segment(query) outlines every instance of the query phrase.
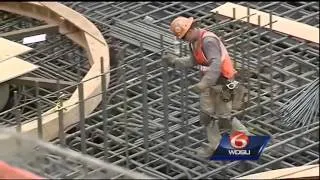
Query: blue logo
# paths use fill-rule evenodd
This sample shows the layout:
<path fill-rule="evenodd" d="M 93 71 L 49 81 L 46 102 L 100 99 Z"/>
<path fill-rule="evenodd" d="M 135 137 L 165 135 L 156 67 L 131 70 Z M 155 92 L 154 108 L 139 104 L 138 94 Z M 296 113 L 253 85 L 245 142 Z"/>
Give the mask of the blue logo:
<path fill-rule="evenodd" d="M 229 161 L 244 160 L 258 160 L 261 154 L 268 143 L 270 139 L 270 136 L 247 136 L 242 132 L 236 132 L 230 135 L 226 134 L 223 134 L 222 138 L 219 145 L 214 153 L 210 159 L 211 160 L 225 160 Z"/>

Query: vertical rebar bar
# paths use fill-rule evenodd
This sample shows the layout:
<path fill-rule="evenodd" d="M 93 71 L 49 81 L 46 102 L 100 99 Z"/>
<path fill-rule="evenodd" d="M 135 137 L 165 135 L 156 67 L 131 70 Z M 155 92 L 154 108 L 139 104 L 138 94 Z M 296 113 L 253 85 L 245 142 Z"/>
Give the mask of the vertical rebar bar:
<path fill-rule="evenodd" d="M 285 82 L 285 77 L 286 75 L 285 74 L 281 74 L 280 77 L 282 82 Z M 281 86 L 281 92 L 282 94 L 285 93 L 286 86 L 285 88 L 285 86 Z M 286 61 L 287 58 L 283 55 L 285 54 L 281 54 L 281 58 L 279 59 L 283 59 L 281 60 Z M 280 64 L 283 66 L 280 68 L 285 68 L 285 64 L 284 63 Z"/>
<path fill-rule="evenodd" d="M 38 138 L 41 139 L 43 138 L 43 134 L 42 119 L 42 113 L 41 100 L 39 94 L 39 82 L 37 81 L 35 81 L 35 95 L 37 100 L 36 102 L 37 112 L 38 122 L 37 120 L 38 124 Z"/>
<path fill-rule="evenodd" d="M 259 116 L 263 115 L 262 114 L 261 97 L 261 77 L 260 73 L 261 71 L 261 67 L 260 65 L 262 57 L 261 54 L 262 54 L 261 43 L 260 38 L 261 40 L 261 30 L 260 32 L 261 24 L 261 17 L 262 16 L 258 15 L 258 24 L 259 28 L 258 32 L 258 36 L 257 36 L 259 40 L 258 41 L 258 52 L 257 56 L 258 54 L 257 63 L 257 81 L 258 79 L 257 83 L 258 89 L 257 88 L 258 92 L 258 96 L 257 100 Z"/>
<path fill-rule="evenodd" d="M 249 57 L 251 57 L 250 54 L 251 51 L 250 50 L 246 50 L 247 54 L 246 52 L 246 57 L 248 57 L 246 60 L 247 60 L 247 70 L 249 73 L 247 84 L 248 88 L 248 101 L 247 103 L 249 107 L 251 103 L 250 100 L 251 102 L 250 94 L 251 88 L 250 77 L 251 73 L 250 66 L 250 59 Z M 249 25 L 250 23 L 250 9 L 248 6 L 247 11 L 247 21 Z M 247 36 L 246 38 L 248 38 Z M 248 41 L 247 43 L 249 43 Z"/>
<path fill-rule="evenodd" d="M 81 151 L 83 154 L 87 154 L 86 139 L 85 121 L 85 112 L 84 97 L 83 82 L 80 82 L 78 85 L 78 90 L 79 112 L 80 123 L 80 127 Z M 86 176 L 87 173 L 87 166 L 85 162 L 81 162 L 83 163 L 83 171 Z"/>
<path fill-rule="evenodd" d="M 241 71 L 240 69 L 242 76 L 241 74 L 241 79 L 240 81 L 242 85 L 246 84 L 243 82 L 247 82 L 249 81 L 248 76 L 249 70 L 248 68 L 245 72 L 245 67 L 246 61 L 249 61 L 249 59 L 246 59 L 247 55 L 246 56 L 245 50 L 246 52 L 249 50 L 245 49 L 246 39 L 244 33 L 246 30 L 245 23 L 244 23 L 240 21 L 239 20 L 240 26 L 241 31 L 238 32 L 242 33 L 238 36 L 242 39 L 241 40 L 240 47 L 239 47 L 241 58 Z M 243 108 L 241 115 L 241 120 L 244 120 L 245 118 L 246 112 L 246 108 Z M 234 10 L 234 13 L 236 13 L 236 10 Z M 236 14 L 233 15 L 236 16 Z"/>
<path fill-rule="evenodd" d="M 14 116 L 16 120 L 17 125 L 16 127 L 16 131 L 19 133 L 21 133 L 21 109 L 19 108 L 15 110 L 14 111 Z M 12 92 L 14 93 L 13 96 L 14 105 L 15 107 L 18 106 L 18 102 L 19 103 L 17 91 Z M 21 142 L 22 143 L 18 137 L 16 140 L 16 142 L 18 147 L 21 146 Z M 20 154 L 20 152 L 17 153 Z"/>
<path fill-rule="evenodd" d="M 14 112 L 14 114 L 16 121 L 17 125 L 16 127 L 16 131 L 20 133 L 21 131 L 21 111 L 19 107 L 18 110 L 17 108 Z M 18 92 L 16 91 L 13 92 L 14 106 L 17 107 L 19 103 L 18 100 L 19 102 L 18 98 L 19 100 L 18 96 Z"/>
<path fill-rule="evenodd" d="M 237 63 L 236 58 L 237 50 L 237 46 L 238 44 L 236 38 L 235 40 L 232 52 L 233 52 L 234 60 L 234 64 L 237 69 L 238 69 L 238 64 L 240 63 Z M 234 24 L 232 27 L 232 32 L 234 33 L 232 33 L 235 37 L 236 33 L 236 27 Z M 236 19 L 236 10 L 237 9 L 233 8 L 233 19 Z M 241 77 L 240 81 L 242 84 L 243 80 L 243 78 L 241 75 L 240 79 Z M 223 28 L 222 31 L 223 33 Z"/>
<path fill-rule="evenodd" d="M 57 93 L 58 98 L 60 95 L 60 90 L 61 88 L 60 83 L 60 79 L 58 75 L 62 74 L 61 73 L 61 67 L 59 67 L 58 70 L 58 74 L 56 78 Z"/>
<path fill-rule="evenodd" d="M 84 97 L 83 86 L 83 82 L 81 82 L 78 84 L 79 106 L 79 114 L 81 137 L 81 150 L 83 154 L 86 154 L 86 143 L 85 126 L 85 121 L 84 104 Z"/>
<path fill-rule="evenodd" d="M 66 145 L 65 138 L 64 130 L 63 115 L 63 105 L 62 98 L 63 94 L 64 93 L 60 92 L 58 98 L 57 106 L 58 110 L 59 127 L 59 135 L 60 143 L 63 147 L 64 146 Z"/>
<path fill-rule="evenodd" d="M 143 49 L 143 44 L 144 43 L 140 42 L 140 54 L 142 66 L 142 80 L 141 78 L 142 84 L 142 91 L 143 95 L 142 99 L 143 103 L 143 116 L 142 114 L 143 120 L 143 129 L 144 137 L 143 135 L 144 143 L 144 148 L 146 149 L 146 153 L 144 155 L 144 159 L 145 163 L 148 163 L 149 161 L 149 137 L 149 129 L 148 110 L 148 97 L 147 80 L 147 76 L 146 59 L 142 56 L 144 56 Z"/>
<path fill-rule="evenodd" d="M 76 62 L 77 64 L 77 82 L 80 83 L 81 79 L 81 61 L 79 57 L 76 61 L 78 62 Z"/>
<path fill-rule="evenodd" d="M 102 56 L 100 59 L 101 70 L 100 68 L 101 74 L 101 84 L 102 102 L 102 115 L 103 123 L 104 141 L 104 159 L 105 161 L 109 161 L 109 156 L 108 152 L 109 148 L 108 141 L 108 131 L 109 133 L 108 127 L 106 110 L 107 108 L 107 90 L 106 73 L 104 71 L 104 60 Z"/>
<path fill-rule="evenodd" d="M 180 69 L 181 77 L 180 83 L 181 95 L 180 93 L 181 101 L 181 113 L 181 125 L 184 135 L 186 133 L 186 129 L 185 122 L 186 119 L 185 114 L 186 112 L 185 107 L 186 109 L 185 102 L 185 84 L 185 72 L 186 68 L 185 67 L 181 67 Z M 179 56 L 181 57 L 183 56 L 182 43 L 180 43 L 179 50 L 180 48 Z M 184 147 L 186 146 L 186 142 L 184 137 L 183 146 Z"/>
<path fill-rule="evenodd" d="M 272 38 L 270 38 L 270 42 L 269 46 L 270 50 L 270 100 L 271 98 L 270 104 L 270 108 L 272 112 L 273 110 L 274 102 L 273 91 L 273 87 L 274 83 L 273 80 L 273 68 L 274 64 L 273 55 L 273 45 Z M 272 18 L 272 11 L 270 11 L 269 16 L 270 32 L 272 32 L 273 23 Z"/>
<path fill-rule="evenodd" d="M 303 82 L 300 78 L 298 79 L 297 80 L 297 86 L 299 87 L 303 85 L 302 81 Z M 302 68 L 299 64 L 298 67 L 298 73 L 296 74 L 301 75 L 302 73 Z M 300 52 L 303 53 L 303 52 L 304 51 Z"/>
<path fill-rule="evenodd" d="M 183 94 L 182 92 L 183 98 L 183 102 L 182 100 L 183 106 L 184 111 L 182 115 L 182 119 L 184 123 L 183 124 L 184 126 L 183 131 L 185 134 L 184 142 L 184 146 L 188 145 L 189 143 L 189 123 L 188 118 L 189 120 L 188 113 L 188 93 L 188 80 L 187 82 L 188 74 L 188 70 L 187 68 L 183 68 L 183 75 L 182 84 Z M 184 48 L 184 52 L 183 50 L 185 57 L 187 54 L 187 47 L 185 44 Z"/>
<path fill-rule="evenodd" d="M 164 128 L 165 134 L 165 138 L 166 144 L 164 148 L 165 148 L 165 157 L 167 157 L 169 153 L 169 115 L 169 111 L 168 107 L 169 103 L 168 90 L 168 82 L 169 78 L 168 73 L 168 65 L 165 61 L 163 64 L 163 73 L 162 71 L 163 79 L 163 100 L 164 118 L 164 122 L 165 130 Z M 164 35 L 160 34 L 160 42 L 161 56 L 162 58 L 163 52 L 163 47 L 164 49 L 163 42 L 163 36 Z M 168 173 L 170 168 L 168 163 L 166 167 L 166 172 Z"/>
<path fill-rule="evenodd" d="M 126 166 L 128 169 L 130 165 L 129 148 L 129 141 L 128 120 L 127 107 L 128 109 L 127 98 L 127 90 L 126 73 L 126 63 L 124 63 L 124 64 L 121 69 L 122 69 L 122 76 L 123 94 L 123 105 L 124 117 L 123 117 L 125 121 L 125 146 L 126 162 Z"/>
<path fill-rule="evenodd" d="M 58 75 L 57 77 L 56 81 L 57 91 L 57 102 L 56 106 L 58 113 L 58 118 L 59 134 L 60 146 L 61 144 L 64 148 L 66 146 L 64 130 L 64 125 L 63 108 L 63 93 L 59 90 L 61 89 L 60 84 L 60 79 Z M 59 67 L 58 70 L 58 74 L 59 76 L 61 73 L 61 67 Z"/>

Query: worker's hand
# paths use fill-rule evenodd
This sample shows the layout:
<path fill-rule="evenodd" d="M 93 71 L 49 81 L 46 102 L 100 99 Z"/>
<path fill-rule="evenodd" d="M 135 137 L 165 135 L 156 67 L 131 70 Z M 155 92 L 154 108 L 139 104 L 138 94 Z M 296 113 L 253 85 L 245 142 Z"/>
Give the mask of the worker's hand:
<path fill-rule="evenodd" d="M 203 92 L 208 86 L 203 82 L 201 80 L 200 82 L 194 85 L 192 89 L 194 92 L 199 93 Z"/>
<path fill-rule="evenodd" d="M 161 58 L 162 58 L 162 62 L 163 61 L 169 65 L 170 66 L 174 66 L 174 62 L 175 58 L 172 54 L 169 54 L 169 53 L 165 51 Z"/>

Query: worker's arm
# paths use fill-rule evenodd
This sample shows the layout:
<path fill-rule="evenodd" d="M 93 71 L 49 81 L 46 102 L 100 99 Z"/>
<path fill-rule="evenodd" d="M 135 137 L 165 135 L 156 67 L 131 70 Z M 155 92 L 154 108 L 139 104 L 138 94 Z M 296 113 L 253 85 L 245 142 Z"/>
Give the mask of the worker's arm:
<path fill-rule="evenodd" d="M 193 67 L 195 64 L 195 62 L 192 55 L 187 56 L 181 57 L 175 58 L 175 59 L 174 63 L 176 67 Z"/>
<path fill-rule="evenodd" d="M 220 68 L 221 64 L 221 50 L 220 46 L 219 41 L 217 38 L 213 37 L 206 37 L 203 42 L 203 50 L 206 57 L 209 63 L 209 67 L 207 71 L 202 78 L 200 82 L 202 84 L 204 84 L 208 87 L 215 85 L 219 77 L 221 72 Z"/>
<path fill-rule="evenodd" d="M 179 67 L 193 67 L 195 65 L 195 61 L 192 55 L 185 56 L 181 57 L 176 56 L 166 53 L 168 54 L 166 54 L 162 57 L 164 61 L 165 60 L 170 66 Z"/>

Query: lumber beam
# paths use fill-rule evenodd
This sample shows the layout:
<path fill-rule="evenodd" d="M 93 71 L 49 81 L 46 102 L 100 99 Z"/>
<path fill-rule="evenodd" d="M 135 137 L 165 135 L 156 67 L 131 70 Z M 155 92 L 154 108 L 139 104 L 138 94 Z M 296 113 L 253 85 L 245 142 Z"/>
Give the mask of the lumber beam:
<path fill-rule="evenodd" d="M 272 15 L 272 27 L 271 25 L 272 30 L 292 36 L 301 39 L 314 43 L 319 44 L 319 28 L 310 25 L 295 21 L 285 18 L 274 15 Z M 248 12 L 248 7 L 243 6 L 228 2 L 210 11 L 220 15 L 228 17 L 233 19 L 233 9 L 235 9 L 235 19 L 245 22 L 247 22 L 255 25 L 259 25 L 258 20 L 258 16 L 260 16 L 260 25 L 266 27 L 264 28 L 270 29 L 270 13 L 267 13 L 257 10 L 249 8 L 249 15 Z M 250 15 L 250 18 L 244 18 Z"/>
<path fill-rule="evenodd" d="M 17 3 L 0 3 L 0 10 L 2 10 L 45 21 L 48 24 L 59 24 L 59 33 L 64 34 L 74 42 L 78 44 L 86 50 L 89 61 L 91 65 L 90 69 L 82 80 L 88 80 L 83 83 L 83 87 L 85 103 L 85 116 L 87 116 L 98 106 L 102 99 L 101 90 L 101 77 L 99 77 L 101 70 L 101 61 L 103 60 L 104 64 L 103 68 L 105 72 L 109 72 L 110 68 L 109 55 L 109 47 L 101 33 L 95 25 L 79 13 L 59 3 L 55 2 L 26 3 Z M 42 123 L 43 131 L 43 140 L 49 141 L 57 137 L 59 133 L 59 129 L 58 124 L 59 118 L 55 108 L 53 108 L 43 113 L 43 119 Z M 78 87 L 68 100 L 64 101 L 63 105 L 66 107 L 63 113 L 64 121 L 64 126 L 67 127 L 78 122 L 80 118 L 79 111 L 79 106 Z M 37 137 L 38 129 L 38 125 L 36 119 L 32 121 L 22 124 L 21 129 L 22 133 L 30 136 Z M 110 79 L 110 73 L 106 73 L 106 83 L 108 87 Z M 97 77 L 93 79 L 89 78 Z"/>
<path fill-rule="evenodd" d="M 40 67 L 33 64 L 18 58 L 14 57 L 4 61 L 0 62 L 0 83 L 5 82 L 12 79 L 20 76 L 35 70 L 39 68 Z"/>
<path fill-rule="evenodd" d="M 287 168 L 280 169 L 268 171 L 241 177 L 236 179 L 295 179 L 299 178 L 306 179 L 318 179 L 319 177 L 319 164 L 315 165 L 310 165 L 302 166 Z"/>
<path fill-rule="evenodd" d="M 23 45 L 0 37 L 0 63 L 14 57 L 24 53 L 26 53 L 32 50 L 32 48 Z M 2 67 L 2 64 L 1 65 Z"/>
<path fill-rule="evenodd" d="M 0 34 L 0 38 L 1 37 L 12 40 L 17 40 L 22 39 L 25 37 L 37 35 L 42 34 L 55 34 L 59 33 L 59 26 L 54 24 L 49 24 L 47 25 L 43 25 L 41 26 L 24 29 L 13 31 L 5 33 Z"/>

